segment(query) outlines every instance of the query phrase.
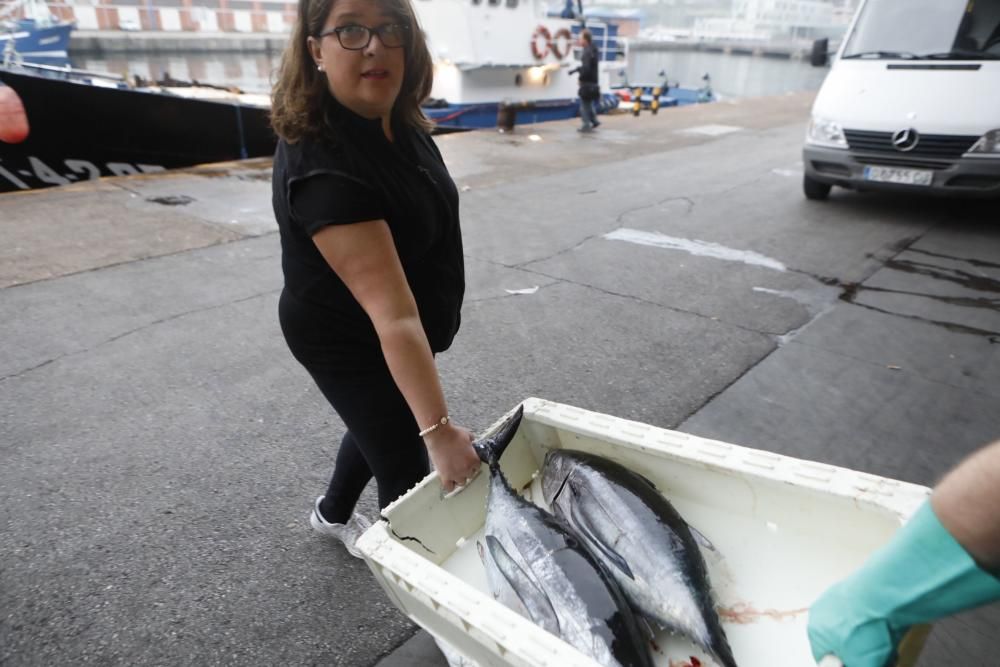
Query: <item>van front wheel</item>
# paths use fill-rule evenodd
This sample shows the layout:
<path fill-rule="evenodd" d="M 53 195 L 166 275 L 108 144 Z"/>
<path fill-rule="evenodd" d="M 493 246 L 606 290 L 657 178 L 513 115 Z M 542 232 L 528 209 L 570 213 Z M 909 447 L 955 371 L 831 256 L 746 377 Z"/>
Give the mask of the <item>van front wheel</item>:
<path fill-rule="evenodd" d="M 831 192 L 832 185 L 818 181 L 805 174 L 803 180 L 803 189 L 806 199 L 818 201 L 826 200 Z"/>

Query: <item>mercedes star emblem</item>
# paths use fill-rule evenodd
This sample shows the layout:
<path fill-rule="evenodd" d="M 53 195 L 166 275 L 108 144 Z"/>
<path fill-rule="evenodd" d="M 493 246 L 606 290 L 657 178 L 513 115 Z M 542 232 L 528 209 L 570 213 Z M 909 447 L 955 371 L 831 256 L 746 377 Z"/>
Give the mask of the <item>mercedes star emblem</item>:
<path fill-rule="evenodd" d="M 916 147 L 919 142 L 919 135 L 916 129 L 908 128 L 895 132 L 892 136 L 892 144 L 898 151 L 905 152 L 911 151 Z"/>

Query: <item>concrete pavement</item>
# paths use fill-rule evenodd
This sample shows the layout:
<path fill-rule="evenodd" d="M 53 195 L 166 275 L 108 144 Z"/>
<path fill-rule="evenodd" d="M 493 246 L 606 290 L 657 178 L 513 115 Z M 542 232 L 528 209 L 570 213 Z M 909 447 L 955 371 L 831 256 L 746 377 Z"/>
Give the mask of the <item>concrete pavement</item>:
<path fill-rule="evenodd" d="M 799 152 L 810 97 L 797 95 L 664 111 L 656 117 L 609 117 L 594 135 L 579 136 L 572 121 L 438 138 L 460 189 L 469 285 L 461 334 L 439 363 L 453 416 L 479 430 L 525 396 L 534 395 L 661 426 L 929 485 L 970 450 L 1000 435 L 1000 315 L 1000 234 L 995 205 L 838 192 L 822 205 L 801 198 Z M 265 161 L 205 167 L 0 197 L 0 452 L 0 502 L 4 539 L 0 545 L 0 664 L 233 664 L 442 665 L 432 643 L 388 603 L 362 564 L 310 534 L 305 519 L 313 498 L 323 490 L 343 427 L 284 347 L 276 321 L 280 250 L 270 210 L 269 164 Z M 1000 614 L 991 609 L 939 624 L 920 664 L 990 665 L 1000 646 L 994 633 Z M 369 488 L 361 508 L 374 514 L 376 501 Z M 531 296 L 506 291 L 538 286 Z"/>

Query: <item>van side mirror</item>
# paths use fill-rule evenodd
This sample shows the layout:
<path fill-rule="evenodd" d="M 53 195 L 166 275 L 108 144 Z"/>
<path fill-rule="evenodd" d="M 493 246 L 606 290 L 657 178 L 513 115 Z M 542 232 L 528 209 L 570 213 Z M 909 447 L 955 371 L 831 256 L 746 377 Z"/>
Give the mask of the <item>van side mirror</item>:
<path fill-rule="evenodd" d="M 828 51 L 829 47 L 829 39 L 827 38 L 814 40 L 810 56 L 810 64 L 815 67 L 823 67 L 827 65 L 829 61 Z"/>

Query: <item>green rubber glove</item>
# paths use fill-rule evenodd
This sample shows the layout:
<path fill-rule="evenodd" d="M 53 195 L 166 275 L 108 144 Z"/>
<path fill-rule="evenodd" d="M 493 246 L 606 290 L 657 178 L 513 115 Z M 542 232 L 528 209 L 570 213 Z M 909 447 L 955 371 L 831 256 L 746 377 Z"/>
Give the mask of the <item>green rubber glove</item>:
<path fill-rule="evenodd" d="M 818 663 L 825 655 L 834 654 L 848 667 L 884 667 L 894 661 L 898 644 L 909 627 L 1000 599 L 1000 579 L 984 571 L 941 524 L 928 500 L 884 547 L 874 553 L 861 568 L 844 580 L 833 585 L 814 603 L 809 612 L 808 633 L 814 657 Z"/>

